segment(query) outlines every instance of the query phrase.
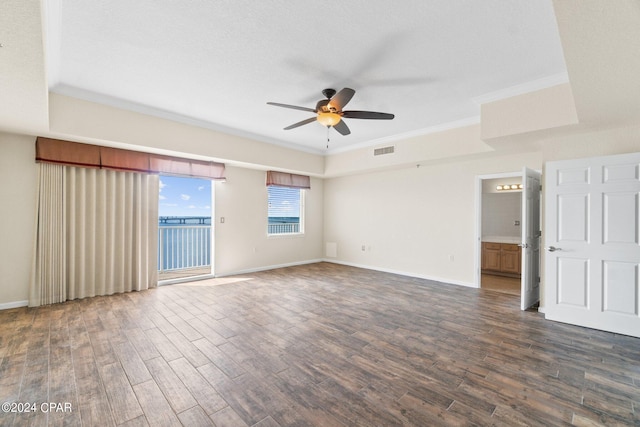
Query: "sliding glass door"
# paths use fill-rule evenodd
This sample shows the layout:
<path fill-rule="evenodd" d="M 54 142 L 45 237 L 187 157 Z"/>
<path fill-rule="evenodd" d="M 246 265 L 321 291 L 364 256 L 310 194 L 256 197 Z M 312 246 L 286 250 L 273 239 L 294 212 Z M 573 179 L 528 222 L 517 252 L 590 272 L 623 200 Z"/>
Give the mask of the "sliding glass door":
<path fill-rule="evenodd" d="M 179 177 L 160 175 L 159 192 L 158 263 L 159 281 L 171 281 L 212 274 L 213 237 L 212 206 L 212 181 L 203 179 Z"/>

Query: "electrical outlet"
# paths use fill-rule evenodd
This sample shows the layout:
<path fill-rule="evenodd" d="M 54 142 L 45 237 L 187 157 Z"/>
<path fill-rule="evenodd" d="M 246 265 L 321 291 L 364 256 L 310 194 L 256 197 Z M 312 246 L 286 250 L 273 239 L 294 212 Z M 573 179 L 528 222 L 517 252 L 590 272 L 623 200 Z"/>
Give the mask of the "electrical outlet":
<path fill-rule="evenodd" d="M 520 220 L 515 220 L 514 222 L 514 226 L 520 226 Z"/>
<path fill-rule="evenodd" d="M 361 248 L 362 251 L 366 251 L 366 246 L 364 245 L 362 245 Z"/>

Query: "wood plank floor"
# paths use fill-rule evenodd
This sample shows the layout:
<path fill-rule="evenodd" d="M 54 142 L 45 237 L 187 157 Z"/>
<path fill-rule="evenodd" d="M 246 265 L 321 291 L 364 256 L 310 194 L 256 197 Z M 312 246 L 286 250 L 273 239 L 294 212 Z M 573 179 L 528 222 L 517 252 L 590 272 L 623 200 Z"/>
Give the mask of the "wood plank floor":
<path fill-rule="evenodd" d="M 521 279 L 517 278 L 508 277 L 489 274 L 484 274 L 484 272 L 481 276 L 481 288 L 485 290 L 490 290 L 507 293 L 514 295 L 520 296 L 521 292 Z"/>
<path fill-rule="evenodd" d="M 322 263 L 164 287 L 148 291 L 93 298 L 33 309 L 22 308 L 0 311 L 0 402 L 37 403 L 35 413 L 0 412 L 0 425 L 67 426 L 288 426 L 581 425 L 640 425 L 640 339 L 547 321 L 536 311 L 519 311 L 518 297 L 492 291 L 467 288 L 326 263 Z M 68 404 L 72 411 L 42 411 L 42 402 Z"/>

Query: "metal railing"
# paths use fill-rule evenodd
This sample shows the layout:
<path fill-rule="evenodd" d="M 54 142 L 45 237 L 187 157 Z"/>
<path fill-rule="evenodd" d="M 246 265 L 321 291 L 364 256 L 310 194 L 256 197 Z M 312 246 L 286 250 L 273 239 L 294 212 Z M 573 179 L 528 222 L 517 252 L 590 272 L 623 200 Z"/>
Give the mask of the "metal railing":
<path fill-rule="evenodd" d="M 158 271 L 161 272 L 198 267 L 205 267 L 211 265 L 211 225 L 184 225 L 182 226 L 160 226 L 158 233 Z"/>
<path fill-rule="evenodd" d="M 300 227 L 300 223 L 273 223 L 268 225 L 268 234 L 280 234 L 295 233 L 299 233 Z"/>

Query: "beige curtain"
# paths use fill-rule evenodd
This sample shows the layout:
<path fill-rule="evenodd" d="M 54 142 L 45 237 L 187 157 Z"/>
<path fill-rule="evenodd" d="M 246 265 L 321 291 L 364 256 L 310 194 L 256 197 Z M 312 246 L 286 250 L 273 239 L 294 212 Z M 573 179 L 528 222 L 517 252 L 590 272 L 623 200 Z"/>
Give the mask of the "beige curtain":
<path fill-rule="evenodd" d="M 29 297 L 29 306 L 36 306 L 66 301 L 65 250 L 64 205 L 63 201 L 64 177 L 64 166 L 44 163 L 38 165 L 38 176 L 37 209 L 32 270 Z"/>
<path fill-rule="evenodd" d="M 56 217 L 58 230 L 62 230 L 63 237 L 56 235 L 57 258 L 36 257 L 34 271 L 43 270 L 39 265 L 57 264 L 63 271 L 65 293 L 55 300 L 38 299 L 34 296 L 50 293 L 51 283 L 33 280 L 30 305 L 45 304 L 99 295 L 106 295 L 155 287 L 157 281 L 158 175 L 64 166 L 56 166 L 63 168 L 62 209 L 62 218 Z M 48 206 L 41 203 L 38 210 L 46 213 Z M 52 166 L 42 163 L 41 168 Z M 38 245 L 42 245 L 38 234 Z"/>

